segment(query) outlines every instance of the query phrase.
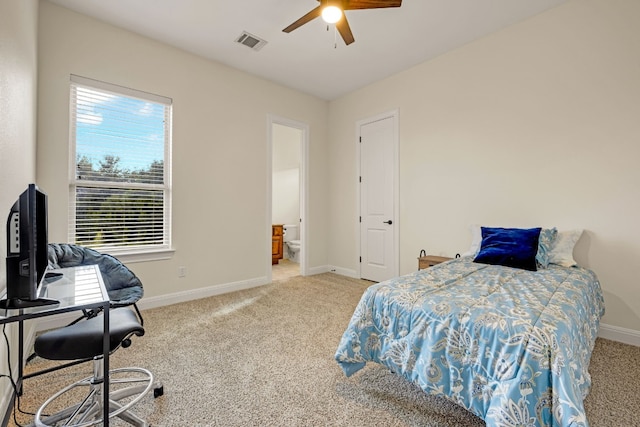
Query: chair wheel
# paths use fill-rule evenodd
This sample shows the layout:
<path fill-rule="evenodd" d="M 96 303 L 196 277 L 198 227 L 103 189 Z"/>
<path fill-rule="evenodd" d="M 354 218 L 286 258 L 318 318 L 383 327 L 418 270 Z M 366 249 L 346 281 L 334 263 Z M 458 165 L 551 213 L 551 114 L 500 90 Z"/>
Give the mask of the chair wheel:
<path fill-rule="evenodd" d="M 154 392 L 153 393 L 155 398 L 162 396 L 164 393 L 164 389 L 163 385 L 157 386 L 159 387 L 154 388 Z"/>

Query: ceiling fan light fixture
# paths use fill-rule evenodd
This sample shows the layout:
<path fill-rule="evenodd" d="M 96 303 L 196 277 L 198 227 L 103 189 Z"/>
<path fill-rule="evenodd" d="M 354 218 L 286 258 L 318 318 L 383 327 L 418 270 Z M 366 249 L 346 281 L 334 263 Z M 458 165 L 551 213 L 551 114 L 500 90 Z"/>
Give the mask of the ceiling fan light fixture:
<path fill-rule="evenodd" d="M 335 6 L 326 6 L 322 11 L 321 16 L 324 21 L 329 24 L 333 24 L 339 21 L 342 17 L 343 12 L 339 7 Z"/>
<path fill-rule="evenodd" d="M 328 24 L 335 24 L 335 31 L 340 34 L 346 45 L 349 45 L 355 41 L 345 11 L 349 11 L 369 9 L 373 9 L 396 8 L 402 6 L 402 0 L 317 0 L 320 4 L 285 28 L 284 27 L 283 32 L 288 33 L 317 18 L 321 17 Z"/>

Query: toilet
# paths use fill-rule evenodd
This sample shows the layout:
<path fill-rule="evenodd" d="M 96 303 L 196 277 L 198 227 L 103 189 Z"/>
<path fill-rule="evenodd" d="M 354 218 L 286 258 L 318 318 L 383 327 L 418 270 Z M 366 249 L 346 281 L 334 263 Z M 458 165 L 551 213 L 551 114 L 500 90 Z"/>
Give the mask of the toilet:
<path fill-rule="evenodd" d="M 299 226 L 291 224 L 292 225 L 283 225 L 283 239 L 286 251 L 285 252 L 286 258 L 294 262 L 299 263 L 300 251 Z"/>

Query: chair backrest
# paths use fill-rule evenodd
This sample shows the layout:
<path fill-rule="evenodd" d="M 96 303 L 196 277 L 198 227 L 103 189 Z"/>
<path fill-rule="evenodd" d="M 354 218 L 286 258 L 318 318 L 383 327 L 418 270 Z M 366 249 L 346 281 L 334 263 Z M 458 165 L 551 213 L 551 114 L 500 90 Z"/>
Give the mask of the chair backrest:
<path fill-rule="evenodd" d="M 50 243 L 48 247 L 49 268 L 63 268 L 98 264 L 105 286 L 109 294 L 112 306 L 116 307 L 134 304 L 143 296 L 143 287 L 139 278 L 120 261 L 116 258 L 108 254 L 104 254 L 92 249 L 86 247 L 70 244 L 62 244 Z"/>

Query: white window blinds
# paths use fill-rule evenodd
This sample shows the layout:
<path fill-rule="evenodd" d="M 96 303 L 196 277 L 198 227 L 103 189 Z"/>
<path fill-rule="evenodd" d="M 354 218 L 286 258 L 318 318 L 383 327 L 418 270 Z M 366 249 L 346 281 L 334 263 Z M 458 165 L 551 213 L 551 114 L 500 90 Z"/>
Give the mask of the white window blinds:
<path fill-rule="evenodd" d="M 168 249 L 170 244 L 171 171 L 170 167 L 172 99 L 77 76 L 71 76 L 71 150 L 73 157 L 70 185 L 70 215 L 69 241 L 106 252 L 155 250 Z"/>

